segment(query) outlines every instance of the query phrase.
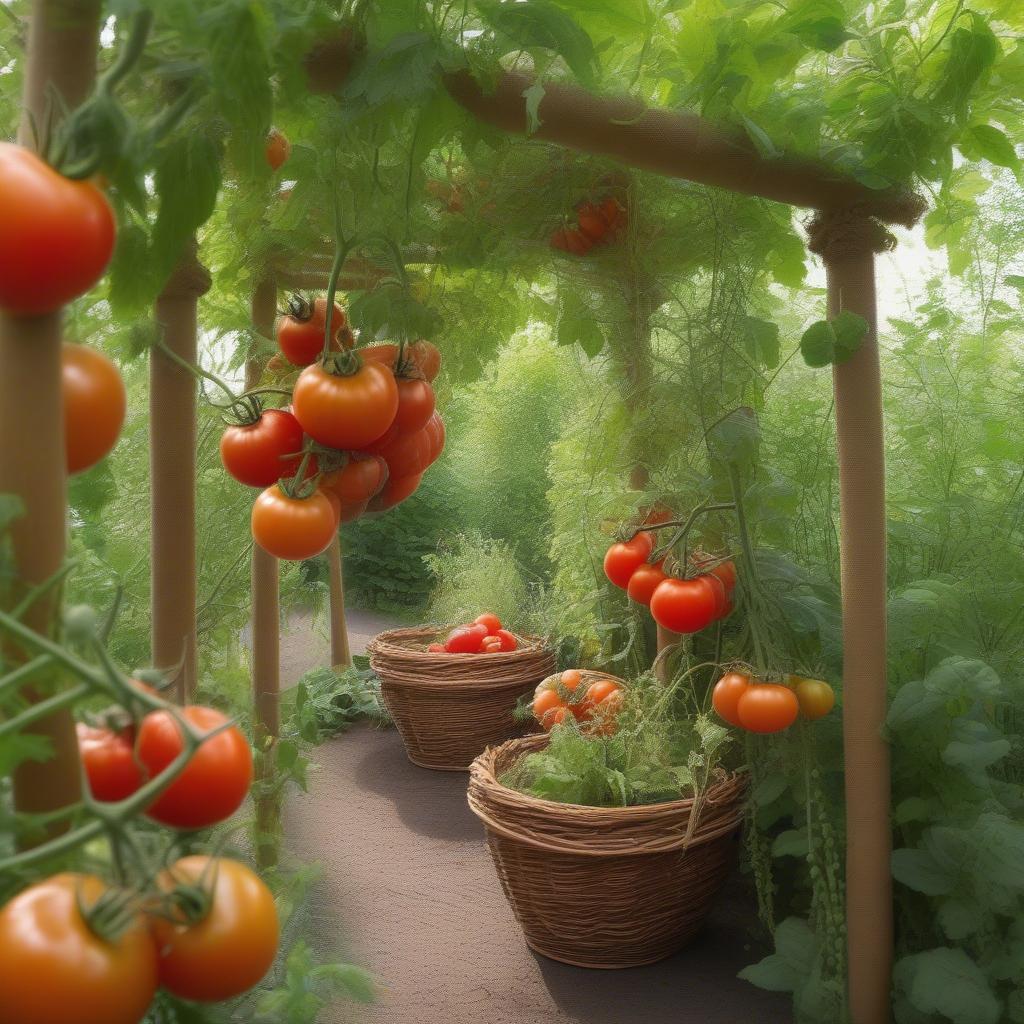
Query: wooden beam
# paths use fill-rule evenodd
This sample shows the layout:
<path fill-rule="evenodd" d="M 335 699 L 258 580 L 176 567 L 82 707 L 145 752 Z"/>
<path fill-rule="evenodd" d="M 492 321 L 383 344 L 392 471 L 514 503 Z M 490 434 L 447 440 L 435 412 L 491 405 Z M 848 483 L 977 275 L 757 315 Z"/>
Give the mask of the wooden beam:
<path fill-rule="evenodd" d="M 832 210 L 856 207 L 883 222 L 912 226 L 923 212 L 923 203 L 912 193 L 898 189 L 872 190 L 845 174 L 818 161 L 787 156 L 771 159 L 762 156 L 747 136 L 729 131 L 690 113 L 648 108 L 633 99 L 622 97 L 600 97 L 570 84 L 545 83 L 545 93 L 539 107 L 540 126 L 532 137 L 584 152 L 610 157 L 632 167 L 809 209 Z M 482 121 L 513 134 L 528 134 L 528 123 L 524 91 L 534 84 L 533 77 L 507 72 L 490 93 L 466 70 L 444 75 L 444 83 L 455 100 Z"/>

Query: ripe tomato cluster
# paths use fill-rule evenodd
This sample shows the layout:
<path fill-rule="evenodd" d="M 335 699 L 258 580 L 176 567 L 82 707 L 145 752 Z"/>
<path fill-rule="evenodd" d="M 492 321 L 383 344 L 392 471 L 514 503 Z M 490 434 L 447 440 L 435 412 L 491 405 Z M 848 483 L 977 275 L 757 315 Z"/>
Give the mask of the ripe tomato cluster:
<path fill-rule="evenodd" d="M 697 574 L 681 579 L 664 572 L 664 558 L 651 562 L 655 547 L 654 533 L 643 529 L 628 541 L 616 543 L 605 553 L 604 566 L 606 576 L 615 586 L 626 590 L 631 599 L 650 608 L 653 617 L 658 624 L 675 633 L 693 633 L 730 614 L 733 607 L 733 594 L 737 576 L 734 563 L 727 559 L 716 559 L 702 552 L 693 552 L 689 562 Z"/>
<path fill-rule="evenodd" d="M 64 873 L 52 876 L 18 893 L 0 912 L 0 1020 L 28 1024 L 140 1024 L 160 987 L 180 998 L 201 1002 L 217 1002 L 238 996 L 255 986 L 271 967 L 278 948 L 279 924 L 273 896 L 261 879 L 245 865 L 231 860 L 190 855 L 179 860 L 154 880 L 153 892 L 144 896 L 115 889 L 94 875 Z"/>
<path fill-rule="evenodd" d="M 712 692 L 712 704 L 719 716 L 728 723 L 755 733 L 768 734 L 780 732 L 790 727 L 801 713 L 809 722 L 819 719 L 830 713 L 836 697 L 831 687 L 824 681 L 795 676 L 786 677 L 789 685 L 764 682 L 740 671 L 729 671 L 720 678 Z"/>
<path fill-rule="evenodd" d="M 295 298 L 278 324 L 279 365 L 301 368 L 291 390 L 292 404 L 286 409 L 257 409 L 242 422 L 227 428 L 220 442 L 221 459 L 230 476 L 250 486 L 265 488 L 254 503 L 251 524 L 255 542 L 277 558 L 299 560 L 316 556 L 328 547 L 341 524 L 394 507 L 415 493 L 427 468 L 439 458 L 445 444 L 445 429 L 432 384 L 440 369 L 441 355 L 436 347 L 423 339 L 410 345 L 381 344 L 359 348 L 340 303 L 331 309 L 330 345 L 326 347 L 328 309 L 326 300 Z"/>
<path fill-rule="evenodd" d="M 518 637 L 503 628 L 500 619 L 494 613 L 486 612 L 477 617 L 473 622 L 461 625 L 452 630 L 444 642 L 434 642 L 428 645 L 427 650 L 431 653 L 464 654 L 482 654 L 505 653 L 517 650 L 519 645 Z"/>
<path fill-rule="evenodd" d="M 624 701 L 624 694 L 620 681 L 605 674 L 577 669 L 570 669 L 546 677 L 536 688 L 532 709 L 535 718 L 547 731 L 574 718 L 590 735 L 613 735 L 617 727 L 616 719 Z"/>
<path fill-rule="evenodd" d="M 586 255 L 592 248 L 612 242 L 627 223 L 627 214 L 625 209 L 614 197 L 608 196 L 597 202 L 585 201 L 577 205 L 577 226 L 567 226 L 554 231 L 549 242 L 553 248 L 575 255 Z"/>
<path fill-rule="evenodd" d="M 113 254 L 116 234 L 115 216 L 103 192 L 92 180 L 69 180 L 35 154 L 20 146 L 0 141 L 0 309 L 15 316 L 32 316 L 50 313 L 87 292 L 103 276 Z"/>

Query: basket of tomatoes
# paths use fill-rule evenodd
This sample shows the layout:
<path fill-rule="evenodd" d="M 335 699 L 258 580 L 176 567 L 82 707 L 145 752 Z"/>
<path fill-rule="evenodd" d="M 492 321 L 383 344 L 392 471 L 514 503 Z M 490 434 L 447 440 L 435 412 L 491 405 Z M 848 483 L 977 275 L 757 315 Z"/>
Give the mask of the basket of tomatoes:
<path fill-rule="evenodd" d="M 532 692 L 554 669 L 554 652 L 543 638 L 520 635 L 504 629 L 497 617 L 487 612 L 472 622 L 449 630 L 428 626 L 387 631 L 376 636 L 367 647 L 371 666 L 381 680 L 382 697 L 402 737 L 409 759 L 419 766 L 438 770 L 465 771 L 486 746 L 503 742 L 523 731 L 514 714 L 518 699 Z"/>

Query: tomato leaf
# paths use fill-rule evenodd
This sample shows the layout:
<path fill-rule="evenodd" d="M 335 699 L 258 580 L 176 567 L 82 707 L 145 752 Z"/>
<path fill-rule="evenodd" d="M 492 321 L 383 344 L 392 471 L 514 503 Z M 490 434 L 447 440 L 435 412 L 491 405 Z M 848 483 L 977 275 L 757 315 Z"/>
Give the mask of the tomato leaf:
<path fill-rule="evenodd" d="M 808 328 L 801 337 L 800 346 L 801 353 L 807 365 L 817 368 L 831 364 L 845 362 L 858 350 L 868 332 L 868 323 L 864 318 L 849 311 L 844 311 L 831 320 L 817 321 Z"/>
<path fill-rule="evenodd" d="M 1020 167 L 1020 160 L 1013 144 L 1001 130 L 991 125 L 975 125 L 966 131 L 967 146 L 961 146 L 962 149 L 970 150 L 972 154 L 987 160 L 991 163 L 1018 171 Z"/>
<path fill-rule="evenodd" d="M 985 976 L 979 967 L 963 950 L 946 947 L 940 947 L 902 958 L 895 966 L 894 979 L 896 986 L 902 991 L 913 1008 L 924 1014 L 935 1014 L 955 1024 L 997 1024 L 1001 1019 L 1001 1004 L 992 991 Z"/>
<path fill-rule="evenodd" d="M 605 344 L 605 337 L 591 309 L 584 304 L 575 292 L 564 293 L 556 328 L 555 340 L 558 345 L 565 346 L 578 344 L 591 359 L 601 352 Z"/>

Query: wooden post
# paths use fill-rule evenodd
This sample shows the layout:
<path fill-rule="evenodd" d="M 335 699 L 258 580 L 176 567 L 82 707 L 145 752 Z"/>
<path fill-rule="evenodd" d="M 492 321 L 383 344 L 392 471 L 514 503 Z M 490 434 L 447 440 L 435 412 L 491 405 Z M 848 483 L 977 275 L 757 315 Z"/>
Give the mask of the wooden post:
<path fill-rule="evenodd" d="M 340 530 L 328 549 L 329 575 L 331 648 L 332 666 L 336 668 L 348 668 L 352 665 L 350 646 L 348 634 L 344 594 L 341 536 Z"/>
<path fill-rule="evenodd" d="M 882 1024 L 890 1019 L 893 924 L 891 869 L 890 752 L 882 733 L 887 712 L 886 651 L 886 542 L 883 416 L 877 330 L 874 254 L 892 241 L 879 224 L 862 217 L 820 216 L 810 229 L 812 250 L 822 255 L 826 266 L 829 316 L 848 310 L 863 317 L 869 324 L 869 334 L 853 357 L 833 369 L 840 485 L 842 625 L 843 633 L 843 722 L 847 829 L 846 878 L 849 1007 L 851 1024 Z"/>
<path fill-rule="evenodd" d="M 279 561 L 256 544 L 253 548 L 251 569 L 252 619 L 252 678 L 257 745 L 259 750 L 258 769 L 260 781 L 272 779 L 276 752 L 275 747 L 280 731 L 280 638 Z M 259 799 L 256 810 L 257 860 L 260 867 L 273 867 L 279 859 L 277 837 L 280 827 L 280 800 L 275 795 Z M 275 278 L 267 276 L 256 285 L 252 301 L 252 319 L 255 329 L 264 336 L 272 336 L 276 317 L 277 287 Z M 246 390 L 258 387 L 263 370 L 263 360 L 251 359 L 246 364 Z"/>
<path fill-rule="evenodd" d="M 0 493 L 16 494 L 25 505 L 25 515 L 13 525 L 11 533 L 20 586 L 31 586 L 47 579 L 62 566 L 65 554 L 66 510 L 66 484 L 61 387 L 62 315 L 58 312 L 42 316 L 16 319 L 0 312 Z M 19 136 L 22 145 L 33 146 L 32 124 L 46 124 L 53 90 L 70 110 L 79 105 L 90 91 L 95 77 L 101 4 L 96 0 L 34 0 L 29 21 L 23 115 Z M 80 768 L 74 724 L 70 709 L 52 715 L 26 730 L 49 739 L 53 756 L 43 764 L 27 762 L 15 769 L 13 780 L 14 809 L 28 813 L 45 812 L 73 804 L 80 796 Z M 57 604 L 53 599 L 38 602 L 26 616 L 26 623 L 41 633 L 50 633 Z M 23 658 L 23 652 L 9 647 L 4 651 L 6 658 Z"/>
<path fill-rule="evenodd" d="M 196 684 L 196 382 L 193 375 L 155 348 L 150 357 L 151 522 L 152 658 L 156 668 L 175 672 L 174 692 L 179 701 L 188 701 L 194 693 Z M 197 363 L 197 302 L 210 286 L 210 276 L 198 260 L 194 242 L 183 256 L 157 300 L 155 312 L 166 346 L 187 362 Z"/>

